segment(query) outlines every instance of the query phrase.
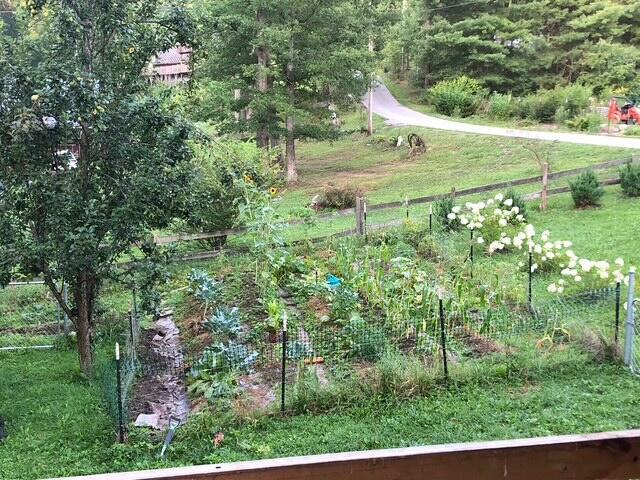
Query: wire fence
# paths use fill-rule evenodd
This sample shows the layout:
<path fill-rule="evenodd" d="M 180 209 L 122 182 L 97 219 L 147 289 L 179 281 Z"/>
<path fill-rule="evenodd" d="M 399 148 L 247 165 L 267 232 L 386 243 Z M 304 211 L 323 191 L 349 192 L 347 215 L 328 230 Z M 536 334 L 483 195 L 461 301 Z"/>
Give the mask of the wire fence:
<path fill-rule="evenodd" d="M 135 419 L 130 417 L 129 404 L 136 379 L 171 375 L 194 379 L 208 378 L 214 389 L 216 375 L 227 374 L 235 376 L 239 386 L 257 409 L 272 406 L 286 409 L 286 394 L 300 380 L 300 371 L 307 365 L 326 372 L 345 364 L 355 365 L 375 361 L 390 349 L 402 355 L 419 357 L 425 364 L 441 369 L 441 376 L 448 377 L 446 362 L 459 362 L 509 351 L 513 346 L 532 341 L 557 342 L 559 337 L 569 335 L 565 327 L 573 321 L 590 328 L 601 327 L 603 334 L 613 342 L 620 322 L 620 292 L 615 288 L 604 288 L 534 305 L 508 305 L 480 310 L 450 311 L 446 300 L 431 299 L 420 317 L 395 323 L 383 317 L 378 320 L 356 316 L 346 323 L 307 323 L 290 318 L 285 330 L 256 333 L 253 329 L 245 329 L 243 333 L 213 336 L 213 343 L 200 352 L 173 351 L 150 358 L 141 358 L 136 352 L 142 332 L 136 315 L 130 315 L 129 328 L 120 351 L 120 358 L 117 362 L 112 351 L 101 352 L 102 361 L 99 368 L 107 407 L 121 440 L 126 436 L 126 425 Z"/>
<path fill-rule="evenodd" d="M 53 347 L 60 338 L 70 333 L 72 329 L 69 319 L 62 311 L 50 292 L 43 282 L 33 281 L 31 282 L 13 282 L 0 291 L 0 351 L 8 352 L 29 349 L 48 349 Z M 63 293 L 66 297 L 66 288 L 62 288 Z"/>

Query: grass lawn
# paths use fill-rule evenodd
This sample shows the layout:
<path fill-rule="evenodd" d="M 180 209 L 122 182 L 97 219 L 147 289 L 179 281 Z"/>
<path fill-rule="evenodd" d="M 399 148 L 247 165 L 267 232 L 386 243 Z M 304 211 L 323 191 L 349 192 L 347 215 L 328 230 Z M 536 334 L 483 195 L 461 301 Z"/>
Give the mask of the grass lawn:
<path fill-rule="evenodd" d="M 70 475 L 79 471 L 89 472 L 99 470 L 98 465 L 104 465 L 113 438 L 113 427 L 102 406 L 102 398 L 98 388 L 80 376 L 76 351 L 56 351 L 32 351 L 21 353 L 0 353 L 0 363 L 2 370 L 0 377 L 0 415 L 5 418 L 8 437 L 0 446 L 0 477 L 4 480 L 40 478 L 55 475 Z"/>
<path fill-rule="evenodd" d="M 10 436 L 0 447 L 0 477 L 7 480 L 30 479 L 53 476 L 268 458 L 273 457 L 457 442 L 590 432 L 634 428 L 640 425 L 635 413 L 640 406 L 640 382 L 624 369 L 615 365 L 593 363 L 586 355 L 567 350 L 529 367 L 495 377 L 438 387 L 426 396 L 403 401 L 386 398 L 373 398 L 349 408 L 320 415 L 307 414 L 285 419 L 274 417 L 241 423 L 223 424 L 211 414 L 195 414 L 187 426 L 180 429 L 165 461 L 157 460 L 161 442 L 144 433 L 133 434 L 130 445 L 110 445 L 112 434 L 109 422 L 100 408 L 94 388 L 76 375 L 75 358 L 71 352 L 32 353 L 3 358 L 3 375 L 0 381 L 0 399 Z M 222 428 L 226 438 L 219 448 L 214 447 L 213 437 Z"/>

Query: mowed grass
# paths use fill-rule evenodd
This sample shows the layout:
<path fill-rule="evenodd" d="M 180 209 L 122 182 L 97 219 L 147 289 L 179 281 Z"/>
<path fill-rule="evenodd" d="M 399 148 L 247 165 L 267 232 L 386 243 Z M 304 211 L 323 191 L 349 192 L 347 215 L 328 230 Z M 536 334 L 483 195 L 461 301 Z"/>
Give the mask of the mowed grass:
<path fill-rule="evenodd" d="M 328 184 L 340 186 L 351 185 L 360 189 L 367 197 L 371 204 L 388 202 L 434 194 L 448 193 L 452 188 L 460 189 L 539 175 L 540 167 L 530 149 L 534 150 L 543 158 L 548 158 L 552 171 L 583 167 L 606 161 L 631 157 L 634 152 L 628 149 L 586 146 L 551 142 L 535 142 L 519 139 L 457 133 L 410 127 L 395 128 L 380 127 L 373 138 L 362 134 L 351 134 L 333 142 L 300 142 L 298 150 L 300 183 L 284 189 L 281 207 L 284 213 L 306 204 Z M 408 148 L 392 148 L 389 139 L 401 135 L 406 140 L 409 133 L 417 133 L 428 143 L 428 152 L 410 159 Z"/>
<path fill-rule="evenodd" d="M 265 417 L 255 421 L 227 423 L 205 412 L 193 415 L 188 425 L 180 429 L 165 461 L 157 458 L 162 439 L 137 430 L 128 446 L 110 445 L 113 437 L 93 389 L 74 375 L 73 358 L 66 353 L 30 354 L 2 360 L 10 365 L 2 380 L 0 397 L 10 436 L 0 448 L 0 479 L 13 480 L 198 464 L 395 447 L 591 432 L 636 428 L 640 425 L 636 412 L 640 405 L 640 382 L 626 370 L 616 365 L 595 363 L 585 354 L 566 348 L 534 363 L 525 362 L 502 369 L 502 374 L 434 388 L 430 394 L 401 402 L 388 397 L 370 398 L 351 407 L 345 407 L 320 415 L 310 413 L 289 418 Z M 214 446 L 213 437 L 220 429 L 226 434 L 220 447 Z"/>
<path fill-rule="evenodd" d="M 2 370 L 0 377 L 0 414 L 6 422 L 7 439 L 0 444 L 0 477 L 4 480 L 41 478 L 51 476 L 67 476 L 79 471 L 88 472 L 96 471 L 96 465 L 103 465 L 114 437 L 110 422 L 103 408 L 101 395 L 98 388 L 80 376 L 76 351 L 51 350 L 4 353 L 0 353 L 0 363 Z"/>

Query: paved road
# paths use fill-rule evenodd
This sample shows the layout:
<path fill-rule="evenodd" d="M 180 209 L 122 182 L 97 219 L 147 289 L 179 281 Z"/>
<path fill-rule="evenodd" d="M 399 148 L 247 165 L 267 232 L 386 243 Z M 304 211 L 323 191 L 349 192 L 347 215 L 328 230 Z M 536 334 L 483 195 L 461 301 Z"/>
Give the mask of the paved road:
<path fill-rule="evenodd" d="M 640 139 L 626 137 L 622 137 L 539 131 L 511 129 L 457 122 L 426 115 L 403 106 L 396 100 L 384 85 L 379 85 L 374 91 L 373 112 L 386 119 L 386 123 L 397 126 L 404 125 L 424 127 L 436 129 L 478 134 L 531 139 L 535 140 L 554 141 L 569 143 L 635 149 L 640 149 Z"/>

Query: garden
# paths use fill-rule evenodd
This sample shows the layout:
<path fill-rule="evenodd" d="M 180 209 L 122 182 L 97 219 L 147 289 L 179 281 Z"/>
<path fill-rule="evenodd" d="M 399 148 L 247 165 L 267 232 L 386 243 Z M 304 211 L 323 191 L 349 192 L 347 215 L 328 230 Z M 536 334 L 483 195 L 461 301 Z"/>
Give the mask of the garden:
<path fill-rule="evenodd" d="M 620 366 L 628 274 L 638 260 L 633 244 L 602 250 L 608 231 L 626 235 L 609 212 L 624 211 L 633 216 L 637 208 L 634 198 L 587 187 L 587 198 L 603 206 L 576 210 L 567 196 L 551 199 L 549 212 L 538 212 L 514 190 L 467 203 L 450 197 L 433 204 L 430 215 L 404 220 L 403 225 L 358 237 L 289 244 L 283 239 L 288 228 L 277 218 L 275 198 L 247 181 L 241 188 L 249 201 L 244 212 L 249 230 L 239 250 L 230 245 L 211 261 L 174 264 L 159 292 L 178 325 L 183 346 L 178 362 L 141 355 L 131 364 L 132 384 L 123 390 L 125 445 L 115 445 L 119 422 L 117 408 L 104 409 L 100 404 L 117 405 L 113 345 L 121 341 L 123 361 L 129 365 L 127 311 L 134 307 L 130 290 L 113 285 L 102 299 L 97 381 L 87 384 L 77 377 L 61 383 L 66 401 L 28 410 L 33 418 L 50 417 L 52 408 L 65 410 L 72 398 L 84 405 L 77 415 L 50 426 L 84 441 L 95 460 L 86 465 L 70 450 L 62 454 L 69 464 L 55 467 L 55 474 L 101 472 L 107 467 L 120 469 L 330 451 L 338 444 L 354 449 L 519 434 L 572 432 L 585 423 L 593 429 L 634 425 L 632 418 L 608 400 L 610 394 L 632 395 L 638 382 Z M 183 376 L 192 411 L 162 460 L 155 459 L 164 439 L 164 432 L 133 426 L 140 408 L 127 410 L 129 398 L 136 398 L 151 378 L 176 373 Z M 39 369 L 53 360 L 63 368 L 74 356 L 70 342 L 57 342 L 53 351 L 4 354 L 10 368 L 17 368 L 27 356 L 33 378 L 6 377 L 2 395 L 33 381 L 41 388 L 49 382 Z M 289 428 L 299 438 L 333 423 L 336 437 L 295 447 L 282 437 Z M 495 408 L 503 408 L 516 423 L 511 430 L 501 418 L 468 436 L 464 427 Z M 432 434 L 409 434 L 410 426 L 392 411 L 409 413 L 434 428 Z M 138 350 L 143 352 L 149 344 L 154 318 L 141 316 Z M 548 402 L 550 417 L 534 419 L 526 410 L 539 402 Z M 22 465 L 21 476 L 50 474 L 47 464 Z M 372 423 L 377 415 L 395 425 L 383 439 Z M 83 417 L 100 419 L 90 436 L 77 428 Z M 583 406 L 591 415 L 579 419 L 565 410 L 568 405 Z M 10 431 L 18 451 L 28 432 Z M 11 473 L 13 453 L 0 466 Z M 33 289 L 30 308 L 43 301 Z M 461 422 L 460 429 L 446 430 L 447 421 Z M 477 402 L 473 410 L 462 406 Z M 614 250 L 621 256 L 604 256 Z"/>

